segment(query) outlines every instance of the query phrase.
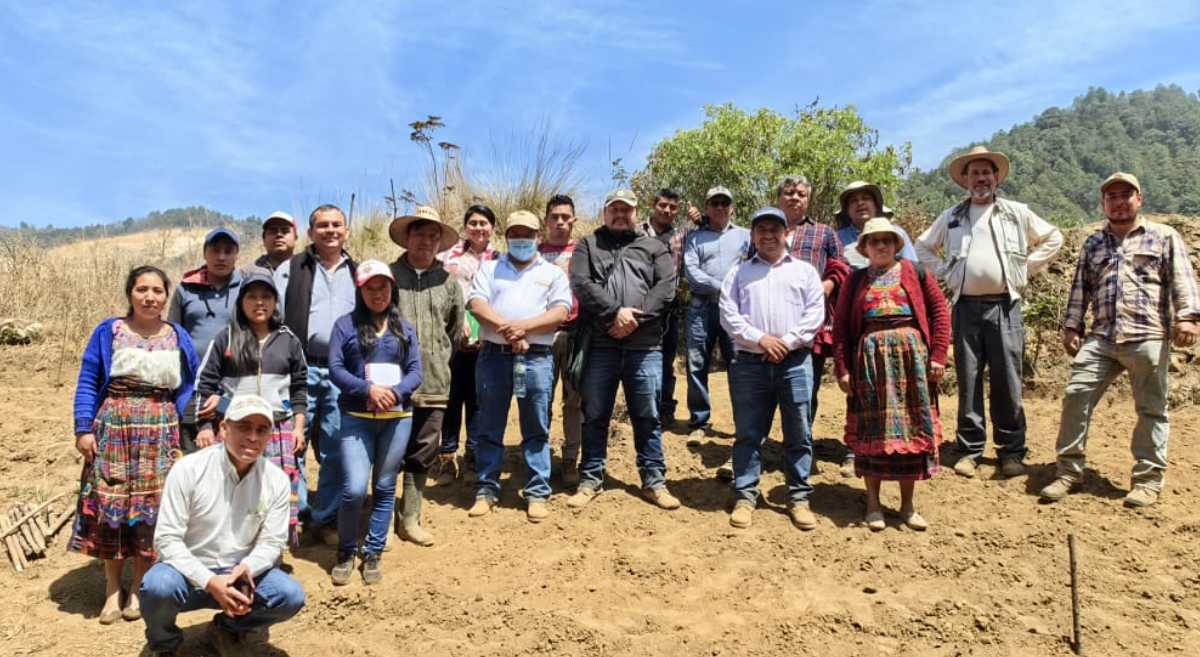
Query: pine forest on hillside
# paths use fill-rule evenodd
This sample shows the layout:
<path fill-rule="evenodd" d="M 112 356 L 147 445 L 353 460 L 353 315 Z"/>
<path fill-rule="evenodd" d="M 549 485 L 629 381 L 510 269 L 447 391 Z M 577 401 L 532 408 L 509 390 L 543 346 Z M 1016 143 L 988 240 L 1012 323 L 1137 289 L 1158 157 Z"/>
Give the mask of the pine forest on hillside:
<path fill-rule="evenodd" d="M 1118 169 L 1137 175 L 1146 195 L 1143 210 L 1152 213 L 1200 215 L 1200 97 L 1173 85 L 1146 91 L 1112 93 L 1096 87 L 1064 109 L 1050 107 L 1030 122 L 999 132 L 983 144 L 1010 157 L 1013 171 L 1001 188 L 1002 195 L 1028 203 L 1039 214 L 1063 225 L 1099 219 L 1099 183 Z M 901 195 L 916 201 L 924 212 L 936 214 L 965 196 L 947 174 L 948 163 L 970 145 L 946 157 L 936 171 L 912 173 Z"/>

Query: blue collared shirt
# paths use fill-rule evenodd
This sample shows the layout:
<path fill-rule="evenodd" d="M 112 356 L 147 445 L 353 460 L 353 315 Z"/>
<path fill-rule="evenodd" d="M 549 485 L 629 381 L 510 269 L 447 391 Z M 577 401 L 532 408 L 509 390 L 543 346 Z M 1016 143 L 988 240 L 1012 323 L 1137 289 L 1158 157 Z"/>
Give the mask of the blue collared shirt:
<path fill-rule="evenodd" d="M 731 221 L 722 232 L 706 225 L 692 232 L 686 237 L 684 245 L 684 273 L 688 281 L 692 296 L 715 297 L 719 295 L 723 281 L 728 272 L 746 259 L 750 244 L 750 231 L 744 227 L 735 225 Z"/>

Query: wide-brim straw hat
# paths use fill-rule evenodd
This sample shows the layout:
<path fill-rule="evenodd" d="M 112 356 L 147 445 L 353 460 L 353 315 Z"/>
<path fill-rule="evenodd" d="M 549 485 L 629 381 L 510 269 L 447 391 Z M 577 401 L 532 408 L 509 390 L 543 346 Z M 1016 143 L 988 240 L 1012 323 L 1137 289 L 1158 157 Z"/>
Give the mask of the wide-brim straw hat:
<path fill-rule="evenodd" d="M 444 252 L 459 241 L 459 234 L 457 230 L 442 221 L 436 209 L 428 206 L 418 206 L 412 215 L 402 216 L 393 220 L 389 228 L 389 235 L 393 242 L 407 250 L 408 231 L 409 225 L 415 221 L 430 221 L 436 223 L 441 229 L 441 240 L 438 252 Z"/>
<path fill-rule="evenodd" d="M 949 173 L 953 180 L 961 187 L 968 190 L 968 183 L 965 171 L 966 165 L 975 160 L 987 160 L 993 163 L 997 170 L 997 188 L 1005 180 L 1010 170 L 1010 161 L 1003 153 L 991 151 L 986 147 L 981 145 L 973 148 L 965 154 L 953 160 L 949 167 Z"/>
<path fill-rule="evenodd" d="M 860 191 L 867 191 L 872 197 L 875 202 L 877 216 L 893 217 L 893 212 L 884 205 L 882 190 L 877 185 L 863 181 L 854 181 L 844 187 L 839 196 L 839 211 L 834 215 L 839 225 L 847 225 L 852 222 L 846 210 L 847 200 L 852 193 Z"/>
<path fill-rule="evenodd" d="M 880 216 L 868 220 L 860 233 L 855 249 L 866 258 L 866 241 L 872 234 L 888 233 L 894 235 L 897 245 L 897 256 L 899 251 L 903 246 L 905 242 L 903 234 L 890 222 L 889 218 Z"/>

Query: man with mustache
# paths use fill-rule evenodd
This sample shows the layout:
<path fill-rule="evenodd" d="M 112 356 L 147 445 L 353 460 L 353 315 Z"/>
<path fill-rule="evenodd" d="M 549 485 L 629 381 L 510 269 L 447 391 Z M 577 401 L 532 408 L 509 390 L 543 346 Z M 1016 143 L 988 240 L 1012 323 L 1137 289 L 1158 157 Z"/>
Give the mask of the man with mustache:
<path fill-rule="evenodd" d="M 1022 378 L 1025 338 L 1020 299 L 1029 276 L 1045 267 L 1062 247 L 1062 233 L 1021 203 L 997 197 L 996 191 L 1010 172 L 1008 157 L 979 145 L 951 162 L 949 172 L 953 180 L 971 194 L 969 198 L 942 213 L 914 244 L 922 265 L 945 283 L 952 295 L 952 327 L 959 400 L 956 439 L 959 456 L 953 470 L 962 477 L 973 478 L 986 444 L 983 393 L 983 372 L 989 370 L 991 422 L 1002 473 L 1006 478 L 1025 474 L 1026 426 L 1022 397 Z"/>
<path fill-rule="evenodd" d="M 1059 501 L 1082 483 L 1086 443 L 1091 414 L 1101 395 L 1121 372 L 1127 370 L 1138 418 L 1132 437 L 1133 468 L 1131 489 L 1124 499 L 1125 506 L 1139 508 L 1155 504 L 1163 489 L 1169 430 L 1167 399 L 1171 344 L 1185 350 L 1195 345 L 1200 311 L 1200 294 L 1183 240 L 1175 228 L 1138 217 L 1144 197 L 1137 177 L 1118 171 L 1101 185 L 1101 199 L 1107 222 L 1085 240 L 1078 262 L 1064 320 L 1064 349 L 1074 357 L 1071 378 L 1065 393 L 1057 445 L 1057 478 L 1040 492 L 1041 499 L 1048 502 Z M 1093 322 L 1086 339 L 1084 318 L 1090 306 Z"/>

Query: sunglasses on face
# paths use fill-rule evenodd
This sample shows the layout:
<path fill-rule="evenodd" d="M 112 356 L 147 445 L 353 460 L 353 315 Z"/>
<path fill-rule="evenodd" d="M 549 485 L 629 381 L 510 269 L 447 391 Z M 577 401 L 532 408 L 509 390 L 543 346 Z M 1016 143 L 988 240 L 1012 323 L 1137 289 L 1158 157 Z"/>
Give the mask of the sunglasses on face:
<path fill-rule="evenodd" d="M 728 207 L 732 205 L 732 201 L 728 199 L 715 199 L 707 202 L 707 206 L 718 208 L 724 207 Z"/>

